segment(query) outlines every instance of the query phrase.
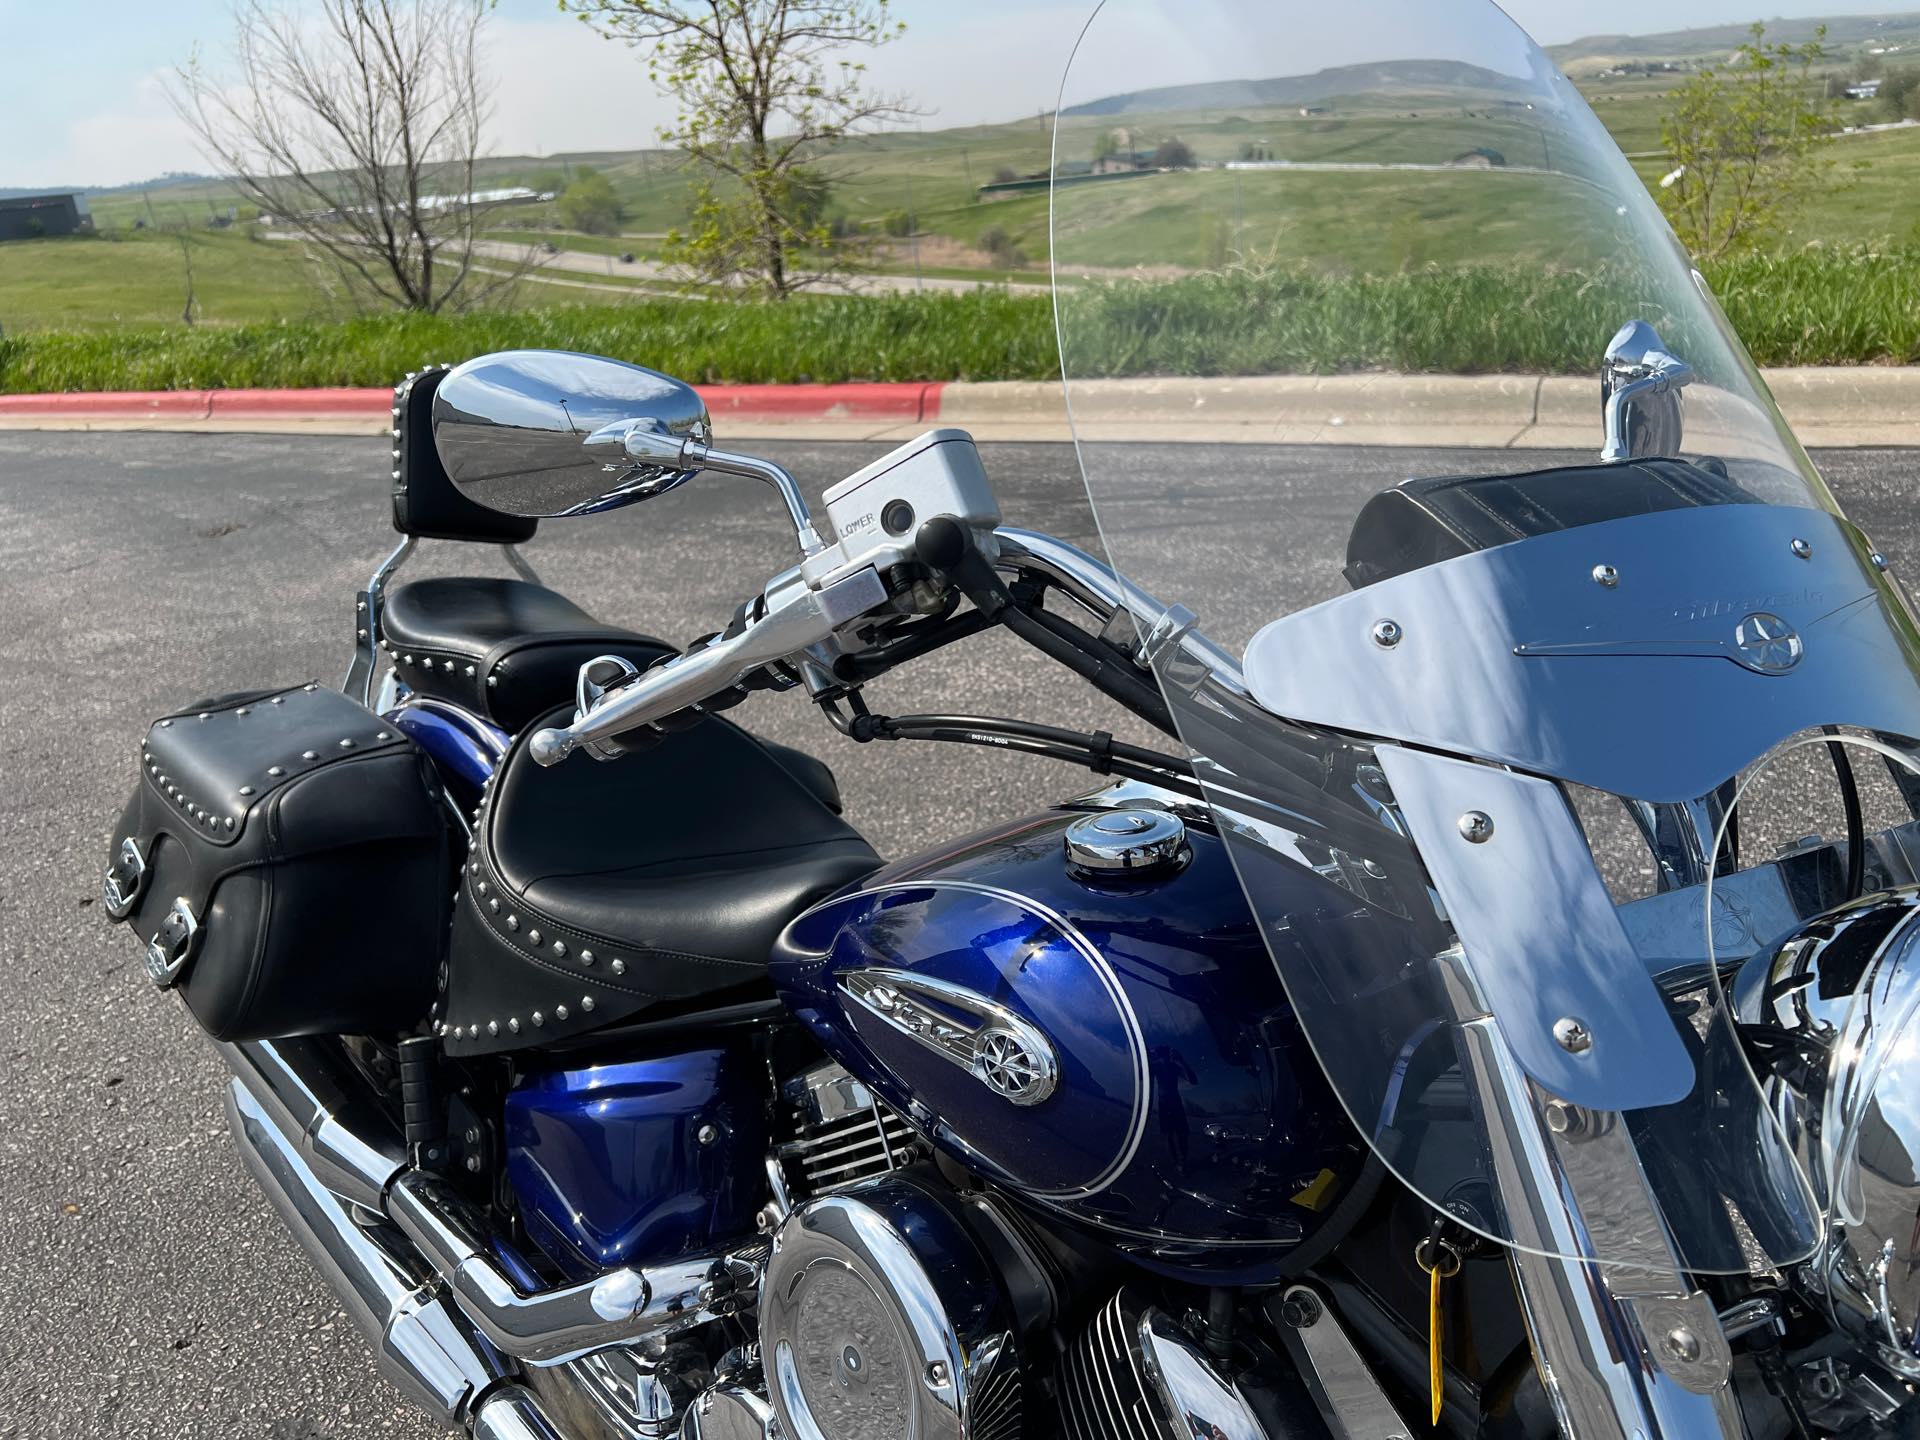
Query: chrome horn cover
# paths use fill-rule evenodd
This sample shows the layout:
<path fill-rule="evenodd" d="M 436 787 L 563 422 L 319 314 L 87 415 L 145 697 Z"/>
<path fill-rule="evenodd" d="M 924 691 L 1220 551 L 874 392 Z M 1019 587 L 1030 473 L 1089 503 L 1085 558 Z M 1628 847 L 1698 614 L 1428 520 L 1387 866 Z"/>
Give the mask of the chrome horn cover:
<path fill-rule="evenodd" d="M 786 1440 L 952 1440 L 998 1434 L 1019 1400 L 1018 1370 L 1000 1290 L 977 1244 L 939 1200 L 907 1182 L 887 1176 L 814 1200 L 795 1211 L 778 1230 L 761 1289 L 760 1342 L 768 1389 Z"/>
<path fill-rule="evenodd" d="M 1877 1359 L 1903 1377 L 1920 1380 L 1916 1322 L 1920 1320 L 1920 1191 L 1920 888 L 1908 887 L 1862 899 L 1815 919 L 1769 953 L 1758 954 L 1740 971 L 1734 1008 L 1741 1023 L 1775 1028 L 1785 1060 L 1760 1074 L 1771 1112 L 1791 1142 L 1825 1212 L 1825 1235 L 1819 1252 L 1795 1272 L 1795 1282 L 1841 1329 L 1868 1345 Z"/>

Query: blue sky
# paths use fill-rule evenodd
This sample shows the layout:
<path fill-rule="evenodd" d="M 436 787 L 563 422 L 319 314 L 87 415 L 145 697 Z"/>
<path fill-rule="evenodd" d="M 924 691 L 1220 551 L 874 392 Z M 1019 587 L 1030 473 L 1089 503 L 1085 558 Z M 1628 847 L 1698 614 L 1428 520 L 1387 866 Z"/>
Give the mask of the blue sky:
<path fill-rule="evenodd" d="M 84 8 L 30 0 L 0 0 L 0 85 L 7 98 L 0 120 L 0 185 L 111 185 L 205 165 L 166 103 L 159 79 L 197 46 L 216 55 L 228 30 L 226 0 L 106 0 Z M 1090 0 L 896 0 L 894 10 L 909 25 L 906 38 L 871 57 L 870 72 L 881 88 L 910 93 L 927 114 L 926 128 L 1011 118 L 1047 107 Z M 670 114 L 630 52 L 592 36 L 547 0 L 499 0 L 488 53 L 499 92 L 490 148 L 499 154 L 645 146 Z M 1508 12 L 1544 45 L 1595 33 L 1638 33 L 1749 20 L 1770 13 L 1801 15 L 1871 12 L 1879 6 L 1852 0 L 1507 0 Z M 1269 0 L 1277 8 L 1299 7 L 1302 26 L 1328 47 L 1328 64 L 1344 59 L 1332 29 L 1362 6 L 1328 7 L 1320 0 Z M 1154 84 L 1152 57 L 1142 57 L 1142 71 L 1115 90 Z"/>

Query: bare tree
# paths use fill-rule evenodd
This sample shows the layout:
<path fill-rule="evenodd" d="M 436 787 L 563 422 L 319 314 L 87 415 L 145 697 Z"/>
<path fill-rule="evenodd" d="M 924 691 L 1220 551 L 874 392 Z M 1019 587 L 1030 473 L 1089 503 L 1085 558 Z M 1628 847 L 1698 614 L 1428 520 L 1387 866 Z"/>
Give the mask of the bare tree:
<path fill-rule="evenodd" d="M 474 303 L 518 277 L 477 271 L 472 247 L 482 207 L 474 199 L 475 170 L 489 109 L 477 48 L 491 0 L 324 0 L 298 13 L 263 0 L 239 0 L 234 9 L 233 75 L 215 75 L 195 56 L 178 68 L 170 99 L 214 163 L 231 175 L 249 201 L 328 259 L 350 289 L 399 307 L 429 312 Z"/>
<path fill-rule="evenodd" d="M 877 47 L 897 37 L 905 27 L 888 15 L 888 0 L 558 0 L 561 7 L 610 37 L 644 48 L 651 77 L 681 105 L 678 124 L 661 132 L 661 139 L 679 146 L 708 176 L 697 189 L 690 232 L 671 236 L 668 253 L 708 280 L 751 279 L 768 297 L 780 299 L 844 266 L 847 253 L 832 251 L 825 209 L 831 181 L 811 164 L 829 144 L 879 122 L 915 113 L 896 98 L 872 95 L 865 89 L 865 63 L 844 57 L 849 49 Z M 791 263 L 797 250 L 811 251 L 811 273 L 799 273 Z"/>

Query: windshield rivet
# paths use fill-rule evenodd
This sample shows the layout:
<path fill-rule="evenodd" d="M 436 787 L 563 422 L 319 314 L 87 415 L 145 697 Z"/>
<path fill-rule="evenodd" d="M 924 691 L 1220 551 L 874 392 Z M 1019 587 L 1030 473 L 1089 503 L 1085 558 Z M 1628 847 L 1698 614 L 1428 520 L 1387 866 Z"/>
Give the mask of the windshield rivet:
<path fill-rule="evenodd" d="M 1874 551 L 1869 556 L 1870 562 L 1876 570 L 1885 571 L 1888 567 L 1888 561 L 1882 552 Z"/>
<path fill-rule="evenodd" d="M 1684 1363 L 1691 1363 L 1699 1359 L 1702 1349 L 1699 1337 L 1690 1329 L 1683 1326 L 1674 1328 L 1665 1336 L 1665 1347 L 1671 1357 Z"/>
<path fill-rule="evenodd" d="M 1494 823 L 1489 815 L 1482 811 L 1474 810 L 1462 814 L 1458 821 L 1459 832 L 1469 843 L 1478 844 L 1484 843 L 1490 839 L 1494 832 Z"/>
<path fill-rule="evenodd" d="M 1593 1044 L 1592 1034 L 1583 1022 L 1573 1017 L 1564 1017 L 1554 1022 L 1552 1029 L 1553 1036 L 1563 1049 L 1572 1054 L 1582 1054 L 1589 1050 Z"/>
<path fill-rule="evenodd" d="M 1399 643 L 1403 635 L 1402 627 L 1398 622 L 1390 618 L 1385 618 L 1376 622 L 1372 628 L 1371 635 L 1375 644 L 1383 648 L 1392 648 Z"/>
<path fill-rule="evenodd" d="M 1790 549 L 1796 557 L 1804 559 L 1811 558 L 1812 548 L 1809 542 L 1803 538 L 1795 537 L 1790 541 Z"/>
<path fill-rule="evenodd" d="M 1591 573 L 1593 581 L 1605 588 L 1615 588 L 1618 583 L 1618 573 L 1614 566 L 1602 563 L 1594 566 Z"/>

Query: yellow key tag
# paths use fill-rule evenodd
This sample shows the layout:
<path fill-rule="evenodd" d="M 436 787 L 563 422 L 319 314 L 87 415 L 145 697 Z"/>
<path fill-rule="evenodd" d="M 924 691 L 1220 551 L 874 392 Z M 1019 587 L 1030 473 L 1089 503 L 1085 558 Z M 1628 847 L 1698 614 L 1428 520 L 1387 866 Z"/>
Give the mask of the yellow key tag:
<path fill-rule="evenodd" d="M 1437 1263 L 1430 1271 L 1430 1311 L 1429 1316 L 1430 1346 L 1429 1369 L 1431 1404 L 1431 1424 L 1437 1428 L 1441 1414 L 1443 1399 L 1443 1323 L 1441 1295 L 1443 1277 L 1441 1268 Z"/>
<path fill-rule="evenodd" d="M 1432 1427 L 1437 1428 L 1442 1412 L 1444 1395 L 1442 1281 L 1458 1272 L 1461 1262 L 1459 1252 L 1444 1242 L 1429 1239 L 1416 1248 L 1416 1264 L 1428 1273 L 1430 1281 L 1429 1330 L 1430 1339 L 1429 1370 Z"/>

